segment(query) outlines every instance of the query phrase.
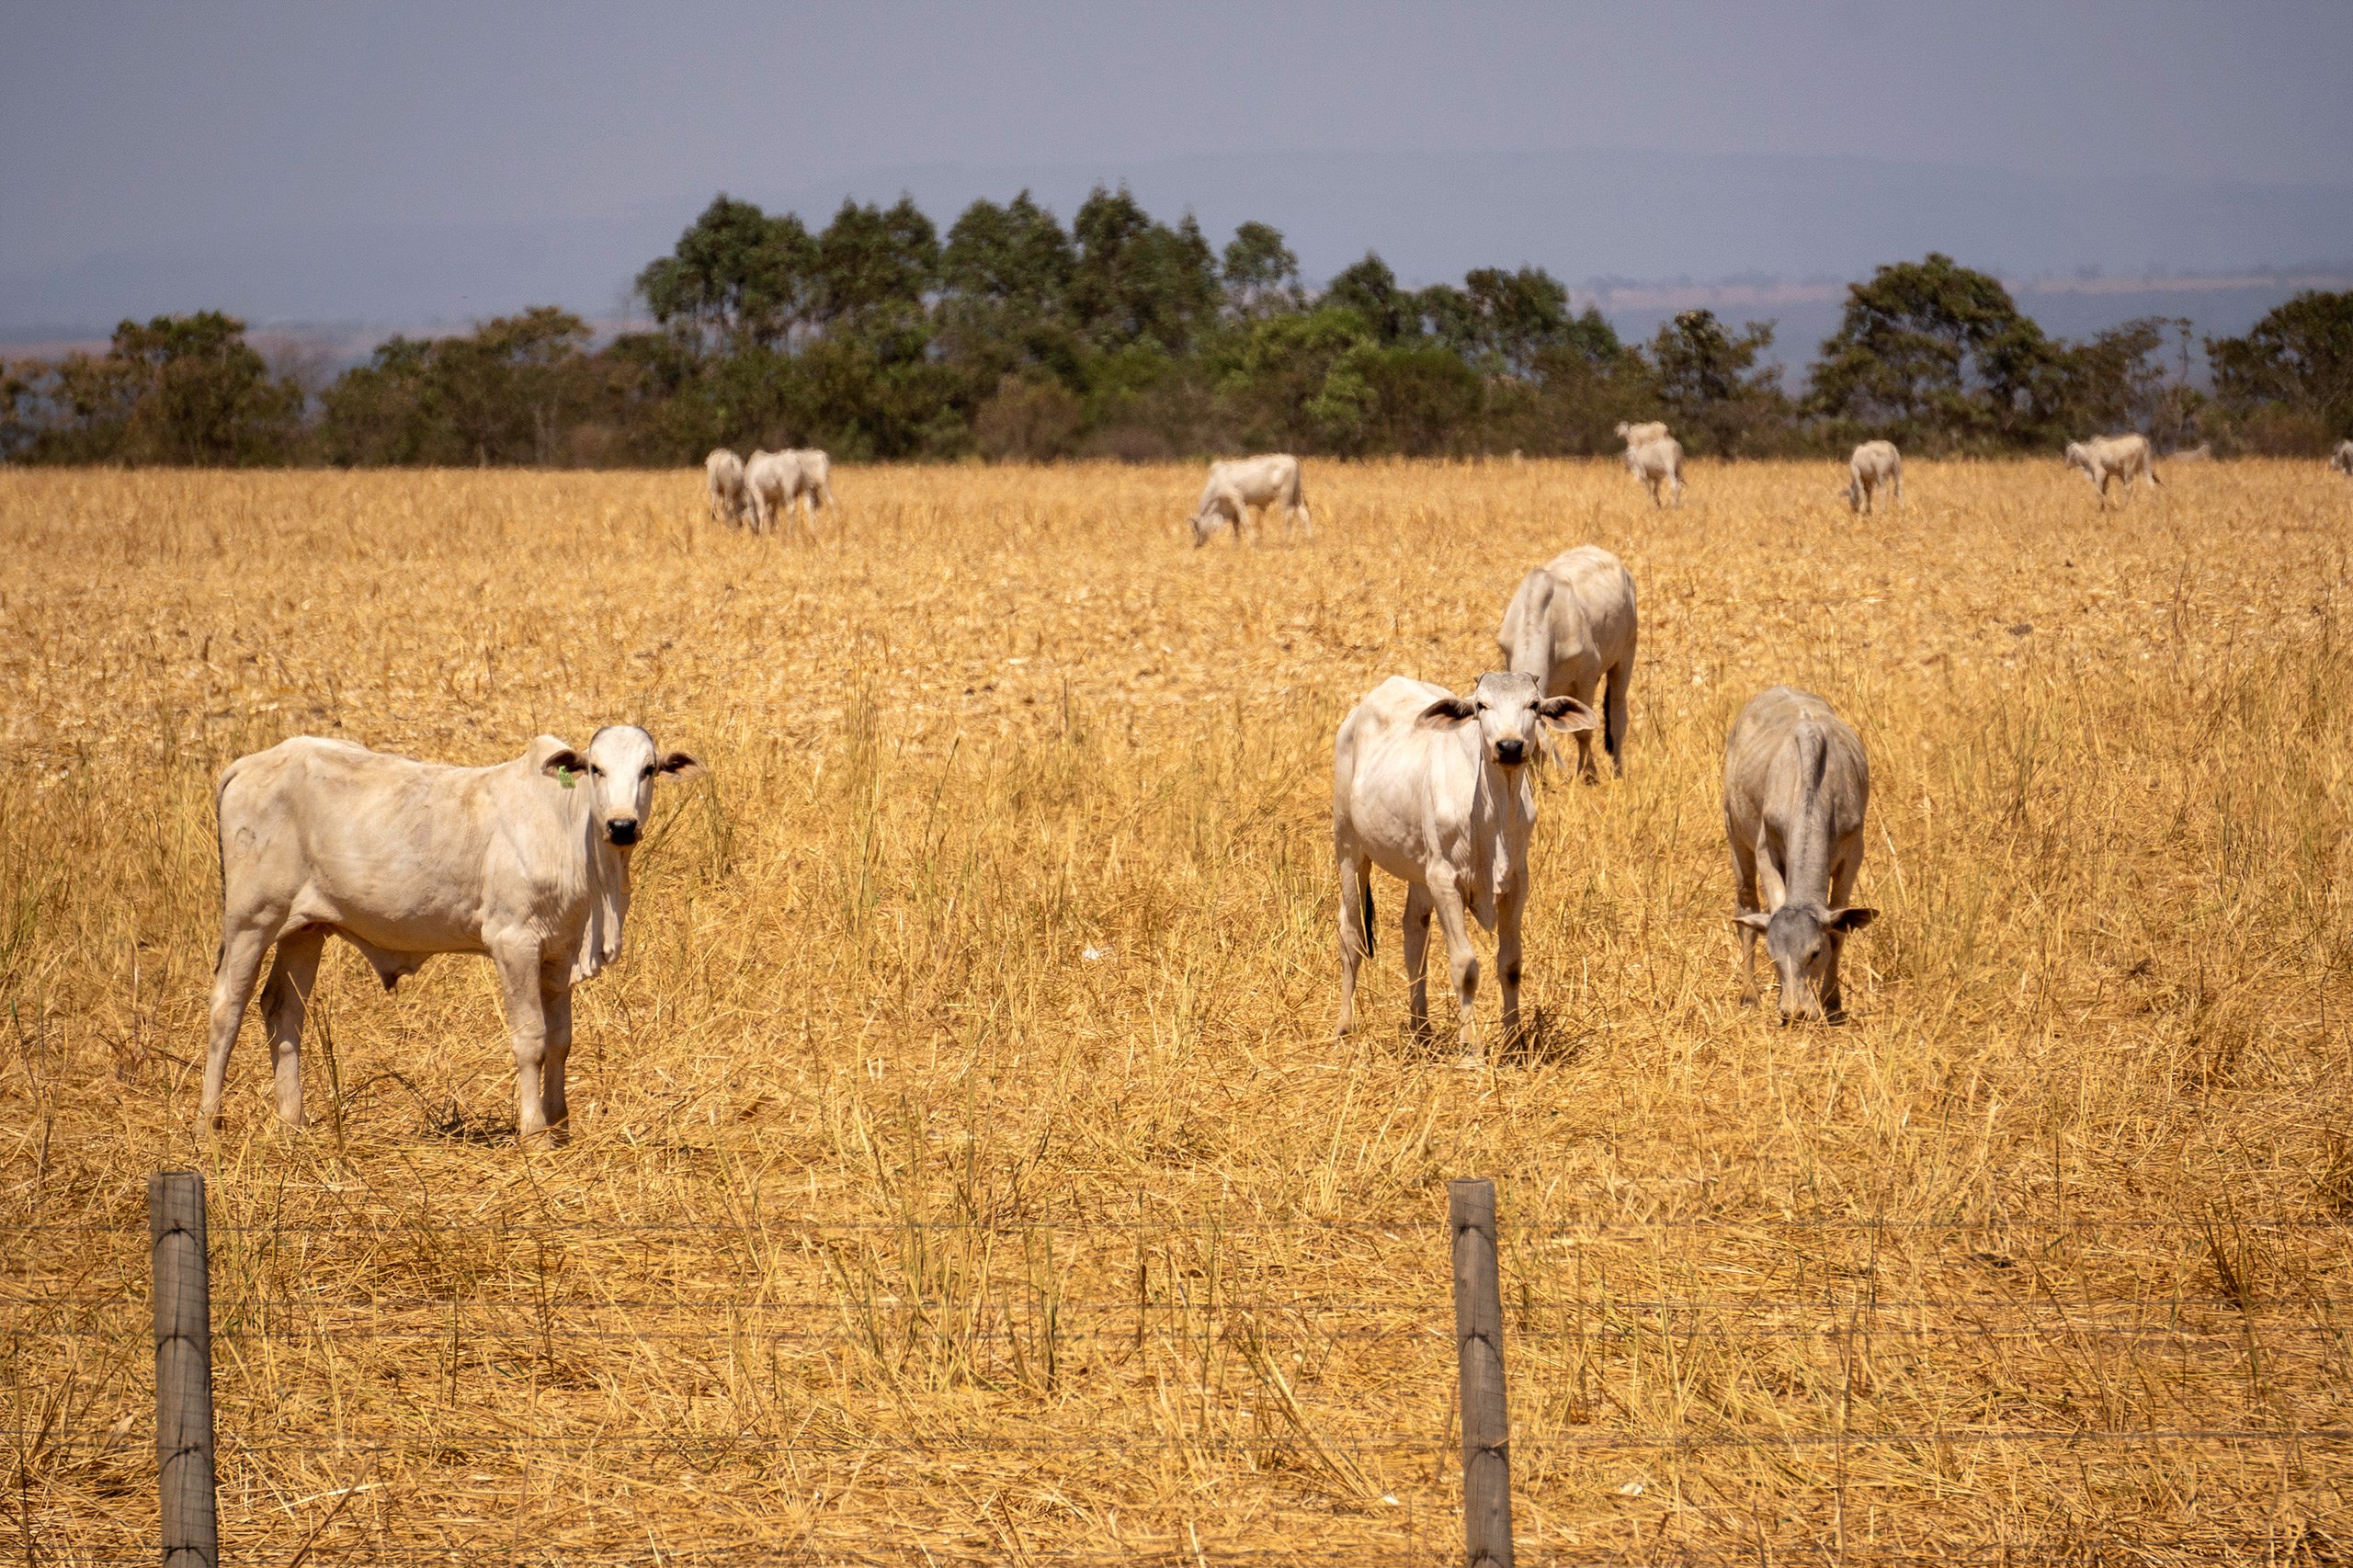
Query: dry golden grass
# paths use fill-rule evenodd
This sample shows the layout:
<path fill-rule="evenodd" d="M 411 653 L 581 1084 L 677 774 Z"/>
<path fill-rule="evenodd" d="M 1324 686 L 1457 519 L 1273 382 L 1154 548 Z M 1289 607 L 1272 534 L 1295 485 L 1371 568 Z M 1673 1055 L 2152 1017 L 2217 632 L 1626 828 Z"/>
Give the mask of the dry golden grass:
<path fill-rule="evenodd" d="M 1439 1562 L 1459 1543 L 1444 1178 L 1499 1179 L 1522 1561 L 2338 1561 L 2353 1544 L 2353 1157 L 2347 1062 L 2353 655 L 2347 643 L 2348 493 L 2314 465 L 2214 464 L 2106 516 L 2058 466 L 1911 465 L 1908 509 L 1850 520 L 1831 464 L 1698 467 L 1686 507 L 1661 515 L 1609 465 L 1311 465 L 1317 543 L 1183 546 L 1191 468 L 846 472 L 843 533 L 814 551 L 713 531 L 696 474 L 0 474 L 0 1287 L 6 1294 L 0 1558 L 144 1562 L 154 1535 L 142 1188 L 158 1165 L 199 1165 L 210 1184 L 223 1531 L 231 1562 L 885 1561 Z M 229 757 L 305 730 L 464 763 L 625 719 L 702 756 L 714 778 L 663 796 L 621 966 L 582 989 L 569 1145 L 515 1145 L 511 1068 L 488 967 L 447 958 L 387 998 L 348 949 L 331 949 L 305 1067 L 319 1129 L 281 1133 L 250 1022 L 217 1144 L 192 1127 L 217 902 L 209 781 Z M 1626 780 L 1542 788 L 1528 960 L 1540 1037 L 1488 1075 L 1405 1037 L 1391 882 L 1359 1035 L 1336 1046 L 1328 737 L 1344 707 L 1391 672 L 1465 684 L 1526 566 L 1587 540 L 1625 556 L 1643 602 Z M 1851 947 L 1847 1027 L 1786 1031 L 1736 1007 L 1718 789 L 1722 734 L 1747 695 L 1784 678 L 1827 694 L 1866 736 L 1877 784 L 1862 895 L 1883 917 Z"/>

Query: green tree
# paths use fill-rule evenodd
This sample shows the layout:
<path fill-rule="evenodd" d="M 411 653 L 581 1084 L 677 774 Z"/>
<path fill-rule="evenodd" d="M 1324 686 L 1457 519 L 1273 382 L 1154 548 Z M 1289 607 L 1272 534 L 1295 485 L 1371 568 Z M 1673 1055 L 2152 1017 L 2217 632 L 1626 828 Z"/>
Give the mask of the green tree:
<path fill-rule="evenodd" d="M 652 262 L 637 278 L 636 288 L 658 323 L 700 340 L 706 333 L 726 350 L 774 346 L 809 316 L 818 301 L 818 247 L 796 215 L 766 216 L 756 204 L 734 199 L 722 192 L 682 234 L 672 255 Z"/>
<path fill-rule="evenodd" d="M 1352 312 L 1365 324 L 1379 342 L 1387 347 L 1422 335 L 1422 315 L 1415 295 L 1400 288 L 1392 269 L 1374 253 L 1368 252 L 1365 257 L 1336 275 L 1327 286 L 1322 303 Z"/>
<path fill-rule="evenodd" d="M 2317 449 L 2353 432 L 2353 292 L 2303 291 L 2269 312 L 2243 337 L 2207 340 L 2218 403 L 2233 415 L 2257 422 L 2258 445 L 2283 449 Z"/>
<path fill-rule="evenodd" d="M 1078 252 L 1068 297 L 1075 324 L 1097 345 L 1114 350 L 1148 339 L 1171 357 L 1186 353 L 1213 319 L 1222 297 L 1214 255 L 1189 213 L 1174 230 L 1152 219 L 1123 186 L 1115 195 L 1097 186 L 1079 210 L 1073 223 Z"/>
<path fill-rule="evenodd" d="M 1777 368 L 1757 363 L 1774 338 L 1772 323 L 1747 322 L 1737 336 L 1728 333 L 1711 310 L 1684 311 L 1660 327 L 1650 347 L 1659 394 L 1675 429 L 1696 452 L 1730 455 L 1756 448 L 1786 426 L 1787 411 Z"/>
<path fill-rule="evenodd" d="M 2034 321 L 2024 316 L 2000 281 L 1933 252 L 1921 262 L 1881 267 L 1868 282 L 1850 285 L 1840 327 L 1824 345 L 1811 376 L 1807 406 L 1847 429 L 1882 435 L 1927 449 L 2015 443 L 2046 434 L 2038 427 L 2032 384 L 2048 365 L 2052 347 Z"/>
<path fill-rule="evenodd" d="M 1279 231 L 1258 222 L 1243 222 L 1223 253 L 1222 275 L 1229 308 L 1240 318 L 1253 319 L 1298 309 L 1302 302 L 1298 257 L 1286 245 Z"/>

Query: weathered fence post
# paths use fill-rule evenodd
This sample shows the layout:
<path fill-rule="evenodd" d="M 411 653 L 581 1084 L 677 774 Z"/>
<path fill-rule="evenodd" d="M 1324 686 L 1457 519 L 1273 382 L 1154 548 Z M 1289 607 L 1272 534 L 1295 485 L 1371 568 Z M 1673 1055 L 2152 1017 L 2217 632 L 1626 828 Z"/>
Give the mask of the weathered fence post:
<path fill-rule="evenodd" d="M 156 1440 L 164 1568 L 217 1568 L 218 1557 L 208 1263 L 204 1184 L 200 1172 L 157 1171 L 149 1184 L 156 1399 Z"/>
<path fill-rule="evenodd" d="M 1466 1557 L 1469 1568 L 1513 1568 L 1507 1417 L 1502 1356 L 1502 1329 L 1494 1184 L 1484 1177 L 1451 1179 L 1449 1193 L 1458 1346 Z"/>

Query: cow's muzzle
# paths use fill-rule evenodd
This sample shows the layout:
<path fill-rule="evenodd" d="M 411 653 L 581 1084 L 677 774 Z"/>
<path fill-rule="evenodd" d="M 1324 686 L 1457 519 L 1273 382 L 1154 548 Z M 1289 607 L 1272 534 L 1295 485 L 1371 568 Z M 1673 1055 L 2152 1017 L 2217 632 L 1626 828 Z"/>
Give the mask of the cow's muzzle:
<path fill-rule="evenodd" d="M 637 842 L 639 835 L 639 824 L 635 818 L 614 818 L 607 823 L 607 832 L 610 842 L 619 846 L 631 846 Z"/>
<path fill-rule="evenodd" d="M 1518 739 L 1497 741 L 1495 747 L 1497 760 L 1502 766 L 1512 767 L 1521 765 L 1526 759 L 1526 742 Z"/>

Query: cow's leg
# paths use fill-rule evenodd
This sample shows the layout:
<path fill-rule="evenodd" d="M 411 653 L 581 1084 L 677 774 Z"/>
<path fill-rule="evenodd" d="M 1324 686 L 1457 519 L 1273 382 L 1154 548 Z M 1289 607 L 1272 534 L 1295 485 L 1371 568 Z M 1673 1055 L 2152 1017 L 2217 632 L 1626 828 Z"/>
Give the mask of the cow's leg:
<path fill-rule="evenodd" d="M 1433 905 L 1427 888 L 1418 882 L 1409 883 L 1403 917 L 1402 948 L 1404 969 L 1409 986 L 1409 1028 L 1415 1039 L 1422 1039 L 1428 1031 L 1428 1001 L 1427 978 L 1427 952 Z"/>
<path fill-rule="evenodd" d="M 1728 818 L 1727 832 L 1734 880 L 1736 909 L 1744 914 L 1758 912 L 1762 907 L 1758 898 L 1756 857 L 1754 845 L 1745 844 Z M 1737 1000 L 1741 1006 L 1756 1006 L 1761 995 L 1756 978 L 1755 953 L 1759 933 L 1743 923 L 1734 926 L 1741 945 L 1741 985 Z"/>
<path fill-rule="evenodd" d="M 1461 1056 L 1459 1065 L 1472 1069 L 1485 1064 L 1476 1028 L 1474 1009 L 1480 966 L 1469 935 L 1467 914 L 1461 896 L 1454 885 L 1451 867 L 1446 867 L 1430 892 L 1435 914 L 1447 946 L 1450 977 L 1458 1002 Z"/>
<path fill-rule="evenodd" d="M 517 1135 L 528 1140 L 543 1134 L 548 1124 L 543 1072 L 547 1056 L 547 1026 L 542 1007 L 540 983 L 542 956 L 536 938 L 527 937 L 494 945 L 490 954 L 502 983 L 504 1006 L 517 1071 Z"/>
<path fill-rule="evenodd" d="M 1627 696 L 1630 685 L 1631 659 L 1626 658 L 1610 667 L 1605 677 L 1603 710 L 1605 744 L 1616 776 L 1622 778 L 1624 772 L 1623 749 L 1629 714 Z"/>
<path fill-rule="evenodd" d="M 1825 1018 L 1836 1022 L 1843 1015 L 1843 999 L 1840 977 L 1840 964 L 1845 938 L 1844 932 L 1828 932 L 1828 949 L 1822 984 L 1821 1002 Z M 1834 863 L 1829 890 L 1829 906 L 1834 909 L 1846 908 L 1859 866 L 1859 853 L 1850 858 L 1842 857 Z"/>
<path fill-rule="evenodd" d="M 1496 955 L 1502 1012 L 1501 1039 L 1507 1049 L 1518 1039 L 1520 1029 L 1519 994 L 1522 966 L 1522 946 L 1521 928 L 1525 900 L 1518 889 L 1498 894 L 1496 902 Z"/>
<path fill-rule="evenodd" d="M 562 1129 L 568 1123 L 567 1065 L 572 1041 L 572 1017 L 570 961 L 568 958 L 542 966 L 540 976 L 540 998 L 545 1034 L 545 1051 L 541 1077 L 541 1096 L 546 1122 L 551 1129 Z"/>
<path fill-rule="evenodd" d="M 1344 847 L 1337 854 L 1339 897 L 1339 948 L 1341 965 L 1341 1002 L 1336 1034 L 1345 1036 L 1354 1028 L 1356 1020 L 1355 1001 L 1359 965 L 1370 950 L 1370 866 L 1361 857 Z"/>
<path fill-rule="evenodd" d="M 269 928 L 246 925 L 229 929 L 224 916 L 224 933 L 210 1000 L 207 1064 L 203 1081 L 199 1114 L 202 1124 L 219 1127 L 226 1072 L 245 1010 L 272 939 Z"/>
<path fill-rule="evenodd" d="M 281 1119 L 291 1127 L 304 1124 L 300 1049 L 308 1005 L 328 930 L 323 926 L 305 926 L 280 937 L 271 971 L 262 989 L 261 1008 L 272 1055 L 276 1092 Z"/>

